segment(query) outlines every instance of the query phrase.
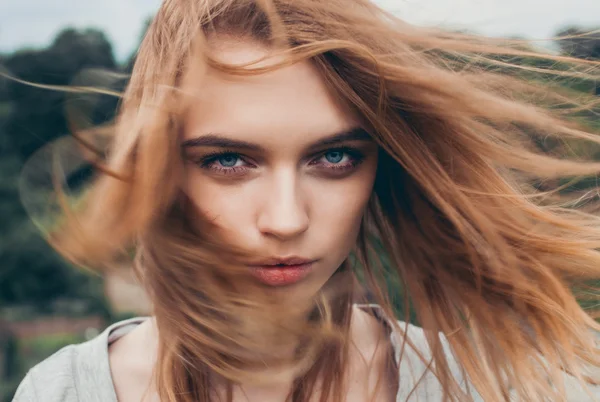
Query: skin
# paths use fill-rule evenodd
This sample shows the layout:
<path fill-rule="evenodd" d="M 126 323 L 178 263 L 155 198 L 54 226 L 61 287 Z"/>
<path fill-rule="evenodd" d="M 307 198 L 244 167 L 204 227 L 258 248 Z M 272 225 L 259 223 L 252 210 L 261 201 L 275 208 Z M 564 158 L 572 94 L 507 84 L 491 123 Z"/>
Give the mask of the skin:
<path fill-rule="evenodd" d="M 283 302 L 296 303 L 310 299 L 327 281 L 347 257 L 356 240 L 364 210 L 371 195 L 377 166 L 377 146 L 359 128 L 356 118 L 333 97 L 320 76 L 308 61 L 257 76 L 233 77 L 193 64 L 182 82 L 182 91 L 193 100 L 185 115 L 182 144 L 186 158 L 185 192 L 199 212 L 210 219 L 224 240 L 271 257 L 297 256 L 316 261 L 309 275 L 298 283 L 284 287 L 265 287 L 265 291 L 280 292 Z M 109 350 L 110 362 L 119 401 L 140 400 L 150 382 L 151 372 L 156 353 L 156 332 L 153 321 L 149 320 L 113 344 Z M 388 349 L 378 346 L 386 335 L 381 325 L 370 315 L 355 308 L 351 328 L 351 338 L 355 346 L 351 352 L 347 401 L 363 401 L 377 379 L 384 375 L 381 365 Z M 227 63 L 238 64 L 250 62 L 268 55 L 268 49 L 252 42 L 221 38 L 211 42 L 217 58 Z M 267 386 L 243 386 L 235 392 L 234 401 L 283 401 L 291 382 Z M 219 146 L 215 139 L 251 143 L 255 149 Z M 323 140 L 340 139 L 340 134 L 346 139 L 323 146 Z M 391 393 L 376 400 L 392 400 Z M 151 391 L 146 400 L 153 400 Z M 269 58 L 265 63 L 277 61 Z"/>

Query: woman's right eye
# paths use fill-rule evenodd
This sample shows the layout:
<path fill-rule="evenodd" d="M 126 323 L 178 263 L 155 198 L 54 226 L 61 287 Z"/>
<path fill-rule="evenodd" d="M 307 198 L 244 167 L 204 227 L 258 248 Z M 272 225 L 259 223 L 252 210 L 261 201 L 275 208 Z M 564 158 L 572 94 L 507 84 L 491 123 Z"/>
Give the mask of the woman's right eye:
<path fill-rule="evenodd" d="M 222 152 L 204 156 L 198 163 L 201 168 L 220 174 L 226 175 L 229 174 L 236 174 L 244 173 L 253 166 L 245 161 L 243 157 L 240 154 L 232 152 Z"/>

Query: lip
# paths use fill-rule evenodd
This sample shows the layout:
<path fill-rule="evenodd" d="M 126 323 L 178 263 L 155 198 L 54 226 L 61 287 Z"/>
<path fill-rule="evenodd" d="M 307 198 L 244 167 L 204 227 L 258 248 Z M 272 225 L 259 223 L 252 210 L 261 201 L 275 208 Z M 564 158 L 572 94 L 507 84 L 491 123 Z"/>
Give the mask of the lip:
<path fill-rule="evenodd" d="M 298 257 L 291 257 L 287 258 L 271 258 L 249 266 L 251 274 L 257 279 L 264 284 L 275 287 L 284 286 L 288 286 L 298 282 L 305 278 L 312 270 L 315 260 Z"/>
<path fill-rule="evenodd" d="M 267 266 L 288 265 L 290 266 L 301 265 L 312 263 L 316 261 L 311 259 L 295 256 L 288 257 L 274 257 L 263 260 L 250 265 L 253 266 L 263 267 Z"/>

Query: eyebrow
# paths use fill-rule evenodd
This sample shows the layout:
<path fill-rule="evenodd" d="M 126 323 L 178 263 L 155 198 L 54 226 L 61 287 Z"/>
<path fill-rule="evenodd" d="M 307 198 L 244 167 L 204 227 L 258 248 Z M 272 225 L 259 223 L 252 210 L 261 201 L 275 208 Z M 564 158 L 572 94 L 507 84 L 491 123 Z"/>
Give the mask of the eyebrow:
<path fill-rule="evenodd" d="M 186 140 L 181 144 L 182 149 L 197 147 L 231 148 L 249 151 L 260 152 L 266 151 L 261 145 L 245 141 L 232 139 L 222 135 L 211 133 L 194 138 Z M 371 137 L 363 128 L 357 127 L 352 129 L 331 135 L 321 139 L 310 145 L 307 149 L 312 150 L 338 144 L 349 141 L 371 141 Z"/>

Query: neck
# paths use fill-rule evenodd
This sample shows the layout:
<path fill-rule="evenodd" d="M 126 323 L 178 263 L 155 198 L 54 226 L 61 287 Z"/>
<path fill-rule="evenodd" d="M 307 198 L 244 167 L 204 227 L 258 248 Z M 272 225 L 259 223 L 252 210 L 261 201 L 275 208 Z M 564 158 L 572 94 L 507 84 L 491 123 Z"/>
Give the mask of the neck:
<path fill-rule="evenodd" d="M 127 357 L 127 370 L 118 378 L 132 378 L 145 390 L 145 384 L 149 385 L 148 394 L 149 398 L 144 398 L 143 401 L 156 400 L 151 396 L 156 394 L 157 390 L 153 381 L 159 350 L 159 334 L 155 319 L 150 319 L 112 345 L 110 353 Z M 355 307 L 350 309 L 351 319 L 347 334 L 349 349 L 340 353 L 347 353 L 346 357 L 341 356 L 341 361 L 345 362 L 347 357 L 347 364 L 359 367 L 363 365 L 365 358 L 369 361 L 377 349 L 385 354 L 391 352 L 385 348 L 381 349 L 381 339 L 387 339 L 387 333 L 375 318 Z M 222 379 L 216 382 L 214 374 L 210 380 L 210 388 L 217 394 L 227 396 L 226 390 L 232 385 L 236 400 L 284 400 L 293 387 L 296 377 L 289 370 L 287 376 L 282 375 L 280 370 L 275 371 L 264 367 L 259 374 L 271 381 L 263 383 L 242 380 L 233 382 Z M 320 371 L 314 372 L 315 377 L 307 383 L 319 387 Z M 332 367 L 333 360 L 328 356 L 324 362 L 326 367 Z M 344 363 L 340 368 L 339 373 L 345 373 L 348 366 Z"/>

